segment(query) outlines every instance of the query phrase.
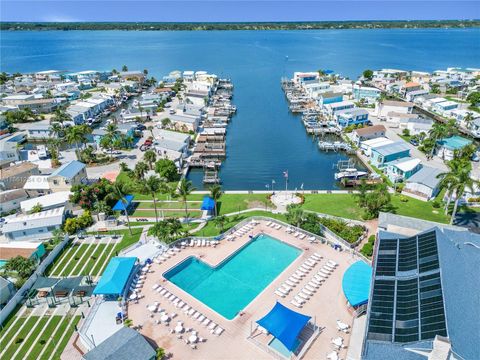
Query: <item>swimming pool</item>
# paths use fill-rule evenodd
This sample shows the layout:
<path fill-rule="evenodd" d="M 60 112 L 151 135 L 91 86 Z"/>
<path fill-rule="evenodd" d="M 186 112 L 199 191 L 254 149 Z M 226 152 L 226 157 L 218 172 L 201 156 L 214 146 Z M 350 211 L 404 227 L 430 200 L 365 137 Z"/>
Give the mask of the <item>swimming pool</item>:
<path fill-rule="evenodd" d="M 167 279 L 202 302 L 227 319 L 231 320 L 243 309 L 290 264 L 300 255 L 301 249 L 291 246 L 265 234 L 260 234 L 217 266 L 213 268 L 196 257 L 189 257 L 164 274 Z"/>

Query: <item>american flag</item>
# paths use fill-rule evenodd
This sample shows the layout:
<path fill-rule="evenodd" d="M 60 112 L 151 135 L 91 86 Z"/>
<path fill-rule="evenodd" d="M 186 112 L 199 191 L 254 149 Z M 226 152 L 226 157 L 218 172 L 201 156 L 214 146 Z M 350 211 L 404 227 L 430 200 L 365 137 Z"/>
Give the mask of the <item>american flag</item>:
<path fill-rule="evenodd" d="M 283 172 L 283 176 L 287 179 L 288 179 L 288 170 Z"/>

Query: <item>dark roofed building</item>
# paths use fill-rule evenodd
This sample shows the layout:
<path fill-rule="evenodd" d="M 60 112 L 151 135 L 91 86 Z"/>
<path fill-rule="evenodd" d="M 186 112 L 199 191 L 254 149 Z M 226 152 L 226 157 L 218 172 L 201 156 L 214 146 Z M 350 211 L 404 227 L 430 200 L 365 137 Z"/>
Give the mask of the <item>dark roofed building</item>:
<path fill-rule="evenodd" d="M 101 344 L 94 348 L 83 356 L 83 359 L 88 360 L 154 360 L 156 357 L 156 351 L 142 335 L 133 329 L 127 327 L 123 327 L 105 340 Z"/>
<path fill-rule="evenodd" d="M 373 280 L 368 312 L 366 337 L 363 349 L 362 360 L 408 360 L 432 358 L 439 359 L 480 359 L 480 349 L 477 345 L 480 328 L 480 312 L 479 301 L 480 277 L 476 276 L 480 263 L 480 236 L 466 231 L 458 231 L 441 227 L 435 227 L 416 235 L 408 237 L 380 231 L 375 248 Z"/>

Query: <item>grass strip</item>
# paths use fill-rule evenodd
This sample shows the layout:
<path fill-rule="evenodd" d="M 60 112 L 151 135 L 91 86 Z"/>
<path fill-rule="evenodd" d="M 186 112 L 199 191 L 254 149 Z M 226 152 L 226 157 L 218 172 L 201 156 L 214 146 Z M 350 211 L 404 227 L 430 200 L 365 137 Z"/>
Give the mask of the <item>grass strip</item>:
<path fill-rule="evenodd" d="M 49 318 L 48 316 L 44 316 L 39 319 L 33 331 L 29 334 L 28 333 L 28 338 L 23 342 L 21 347 L 15 358 L 15 359 L 20 360 L 26 359 L 26 356 L 25 356 L 28 351 L 32 346 L 37 337 L 43 330 Z M 30 356 L 27 358 L 31 358 Z"/>
<path fill-rule="evenodd" d="M 26 340 L 25 338 L 28 333 L 40 318 L 40 317 L 36 316 L 32 316 L 27 320 L 25 325 L 21 331 L 17 332 L 13 336 L 14 340 L 8 348 L 3 347 L 1 348 L 5 350 L 2 356 L 2 359 L 12 359 L 14 353 L 23 345 Z"/>
<path fill-rule="evenodd" d="M 68 276 L 81 260 L 88 247 L 89 244 L 81 244 L 79 249 L 75 256 L 70 258 L 68 262 L 63 268 L 63 269 L 60 273 L 61 276 Z"/>
<path fill-rule="evenodd" d="M 69 341 L 75 329 L 75 325 L 77 325 L 80 319 L 80 316 L 75 316 L 73 323 L 68 326 L 64 335 L 66 336 L 64 336 L 59 344 L 59 346 L 53 355 L 53 359 L 58 360 L 56 359 L 60 360 L 60 357 Z"/>
<path fill-rule="evenodd" d="M 41 335 L 32 349 L 29 355 L 29 358 L 33 359 L 37 359 L 39 355 L 52 335 L 57 325 L 59 324 L 63 317 L 61 316 L 57 315 L 53 316 L 50 322 L 47 327 L 43 329 L 43 331 Z"/>

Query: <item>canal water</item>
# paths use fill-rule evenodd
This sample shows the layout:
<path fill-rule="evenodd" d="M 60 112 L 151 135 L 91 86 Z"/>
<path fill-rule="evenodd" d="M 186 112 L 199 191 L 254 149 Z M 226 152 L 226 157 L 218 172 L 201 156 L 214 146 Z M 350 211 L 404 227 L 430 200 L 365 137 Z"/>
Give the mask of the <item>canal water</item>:
<path fill-rule="evenodd" d="M 274 179 L 276 188 L 285 188 L 283 172 L 289 170 L 289 188 L 320 189 L 336 189 L 333 166 L 340 160 L 347 159 L 346 155 L 320 152 L 313 138 L 307 135 L 299 117 L 291 114 L 280 86 L 280 77 L 291 76 L 294 71 L 330 69 L 355 79 L 366 68 L 376 69 L 384 67 L 428 71 L 450 67 L 480 67 L 480 29 L 389 29 L 383 30 L 252 31 L 172 32 L 80 31 L 6 32 L 1 33 L 1 70 L 11 72 L 19 71 L 24 72 L 52 69 L 63 69 L 72 71 L 120 68 L 125 63 L 131 70 L 147 68 L 157 79 L 173 70 L 205 70 L 232 79 L 235 87 L 233 102 L 239 111 L 228 127 L 227 144 L 227 158 L 219 172 L 225 190 L 264 190 Z M 193 172 L 189 175 L 198 189 L 202 187 L 201 173 Z"/>

